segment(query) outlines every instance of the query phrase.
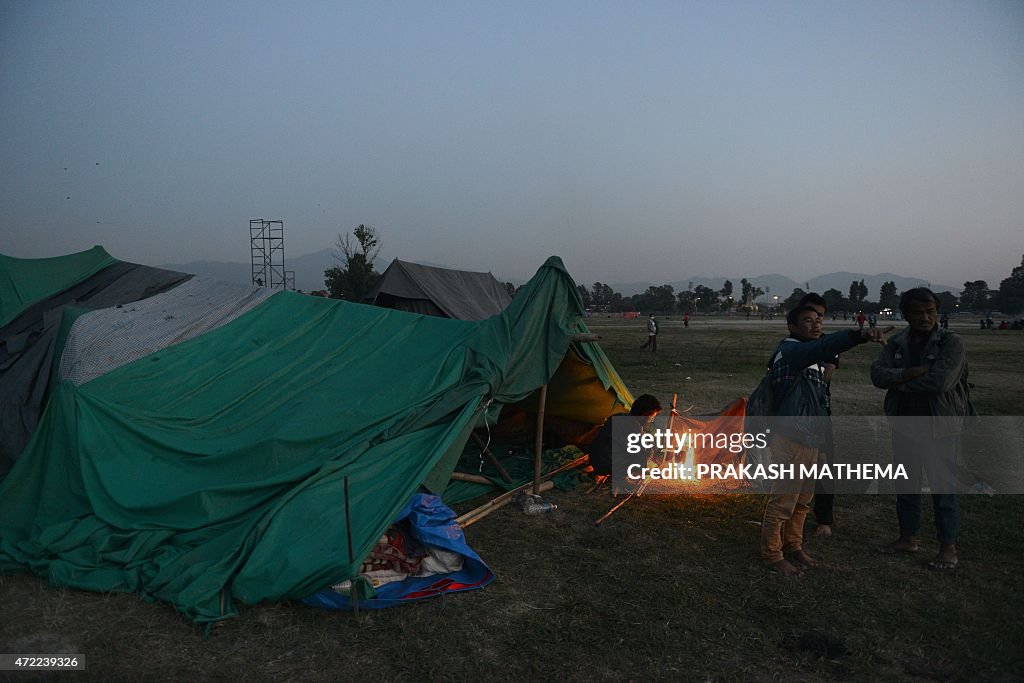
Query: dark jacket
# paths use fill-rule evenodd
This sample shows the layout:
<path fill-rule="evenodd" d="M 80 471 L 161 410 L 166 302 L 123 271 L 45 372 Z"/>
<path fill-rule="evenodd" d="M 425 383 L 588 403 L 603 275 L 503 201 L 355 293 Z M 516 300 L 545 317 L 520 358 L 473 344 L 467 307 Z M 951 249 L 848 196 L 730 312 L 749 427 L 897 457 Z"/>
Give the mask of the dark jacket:
<path fill-rule="evenodd" d="M 969 398 L 968 367 L 964 346 L 958 334 L 939 327 L 933 329 L 920 354 L 921 363 L 929 366 L 929 370 L 925 375 L 902 384 L 903 370 L 910 366 L 909 342 L 910 328 L 908 327 L 889 338 L 871 369 L 871 380 L 876 387 L 887 390 L 884 403 L 885 415 L 898 416 L 902 393 L 909 392 L 927 394 L 932 416 L 940 419 L 933 421 L 935 437 L 958 434 L 963 430 L 965 419 L 976 414 Z"/>
<path fill-rule="evenodd" d="M 627 452 L 627 439 L 630 434 L 644 431 L 644 419 L 624 413 L 618 413 L 608 418 L 589 447 L 590 463 L 596 475 L 614 474 L 614 465 L 618 463 L 621 476 L 631 463 L 645 465 L 651 453 L 647 451 L 632 455 Z M 614 454 L 619 454 L 619 463 L 615 462 Z"/>
<path fill-rule="evenodd" d="M 827 422 L 824 418 L 830 414 L 823 364 L 833 362 L 836 356 L 863 342 L 859 331 L 842 330 L 822 337 L 816 340 L 802 342 L 793 338 L 787 338 L 778 345 L 773 353 L 769 373 L 773 398 L 773 415 L 778 416 L 787 416 L 795 419 L 778 421 L 777 429 L 785 436 L 813 447 L 820 447 L 826 442 Z"/>

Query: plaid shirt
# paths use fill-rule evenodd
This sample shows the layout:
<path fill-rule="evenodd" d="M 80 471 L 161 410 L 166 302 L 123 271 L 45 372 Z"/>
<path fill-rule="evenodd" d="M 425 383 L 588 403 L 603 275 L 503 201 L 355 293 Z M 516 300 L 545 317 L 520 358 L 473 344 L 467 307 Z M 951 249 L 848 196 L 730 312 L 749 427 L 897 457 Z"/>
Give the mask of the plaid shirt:
<path fill-rule="evenodd" d="M 774 399 L 773 412 L 776 416 L 813 417 L 827 417 L 830 413 L 828 385 L 824 376 L 824 364 L 832 362 L 837 355 L 862 342 L 859 332 L 843 330 L 821 337 L 816 340 L 803 342 L 793 338 L 784 339 L 773 352 L 769 374 Z M 825 440 L 824 420 L 821 425 L 808 424 L 805 431 L 798 437 L 809 446 L 821 446 Z"/>
<path fill-rule="evenodd" d="M 797 413 L 804 415 L 828 415 L 830 406 L 828 392 L 828 384 L 824 378 L 824 361 L 816 361 L 809 365 L 803 365 L 804 358 L 803 354 L 788 353 L 790 344 L 803 344 L 798 339 L 786 338 L 777 346 L 770 365 L 770 377 L 774 396 L 784 404 L 774 406 L 776 415 L 786 415 L 791 413 L 782 410 L 788 402 L 782 400 L 797 389 L 792 385 L 802 377 L 810 391 L 802 391 L 802 398 L 809 401 L 808 410 Z M 810 407 L 815 406 L 817 410 Z"/>

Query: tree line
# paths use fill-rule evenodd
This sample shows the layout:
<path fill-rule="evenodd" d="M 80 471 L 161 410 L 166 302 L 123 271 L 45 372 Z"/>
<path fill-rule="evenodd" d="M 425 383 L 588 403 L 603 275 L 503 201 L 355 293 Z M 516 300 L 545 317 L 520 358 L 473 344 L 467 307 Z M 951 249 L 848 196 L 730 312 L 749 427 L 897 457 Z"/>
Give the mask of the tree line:
<path fill-rule="evenodd" d="M 747 304 L 765 295 L 765 291 L 743 278 L 737 292 L 731 280 L 726 280 L 720 290 L 690 283 L 687 290 L 678 292 L 669 284 L 648 287 L 643 293 L 627 296 L 617 292 L 608 284 L 596 282 L 589 288 L 585 285 L 577 286 L 584 307 L 595 312 L 621 312 L 632 311 L 655 312 L 662 314 L 710 313 L 748 310 Z M 339 265 L 324 270 L 325 286 L 330 297 L 359 301 L 374 287 L 379 276 L 374 263 L 380 248 L 380 237 L 374 228 L 361 224 L 349 235 L 339 235 L 337 242 Z M 993 290 L 984 280 L 966 281 L 959 297 L 948 291 L 936 293 L 940 300 L 942 310 L 984 313 L 994 309 L 1011 316 L 1024 311 L 1024 255 L 1020 264 Z M 900 293 L 892 280 L 881 284 L 877 299 L 869 299 L 870 294 L 863 280 L 853 280 L 846 293 L 834 288 L 821 292 L 829 311 L 854 313 L 858 311 L 877 312 L 898 307 Z M 757 306 L 761 311 L 766 307 L 789 311 L 807 292 L 798 286 L 787 297 Z M 515 295 L 516 288 L 512 283 L 503 282 L 511 297 Z"/>

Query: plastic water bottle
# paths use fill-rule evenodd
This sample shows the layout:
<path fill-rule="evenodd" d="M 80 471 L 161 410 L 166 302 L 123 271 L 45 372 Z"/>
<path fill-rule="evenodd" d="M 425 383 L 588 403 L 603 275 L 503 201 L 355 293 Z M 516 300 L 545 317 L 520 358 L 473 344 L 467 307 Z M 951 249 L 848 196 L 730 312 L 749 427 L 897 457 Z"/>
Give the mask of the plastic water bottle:
<path fill-rule="evenodd" d="M 990 485 L 984 482 L 978 482 L 971 487 L 971 492 L 975 494 L 983 494 L 989 496 L 994 496 L 996 492 Z"/>
<path fill-rule="evenodd" d="M 528 515 L 534 515 L 546 513 L 557 509 L 558 506 L 548 501 L 538 500 L 534 500 L 523 506 L 523 512 Z"/>
<path fill-rule="evenodd" d="M 515 498 L 515 502 L 521 509 L 525 510 L 527 506 L 534 504 L 542 500 L 541 495 L 533 494 L 523 491 L 518 494 Z"/>

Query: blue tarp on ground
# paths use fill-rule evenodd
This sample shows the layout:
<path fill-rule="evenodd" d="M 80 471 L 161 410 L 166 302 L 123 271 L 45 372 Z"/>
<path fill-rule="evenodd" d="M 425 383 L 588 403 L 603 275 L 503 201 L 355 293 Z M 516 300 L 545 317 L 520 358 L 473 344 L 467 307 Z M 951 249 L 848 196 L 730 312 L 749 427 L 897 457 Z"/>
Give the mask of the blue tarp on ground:
<path fill-rule="evenodd" d="M 457 572 L 418 578 L 414 577 L 377 587 L 373 598 L 359 600 L 359 607 L 372 609 L 389 607 L 446 593 L 470 590 L 484 587 L 493 580 L 494 575 L 483 561 L 469 546 L 452 510 L 443 504 L 438 496 L 425 494 L 415 494 L 397 516 L 396 523 L 406 519 L 411 534 L 419 543 L 431 545 L 460 554 L 465 558 L 464 568 Z M 351 610 L 353 606 L 352 599 L 327 588 L 303 600 L 304 604 L 330 610 Z"/>

